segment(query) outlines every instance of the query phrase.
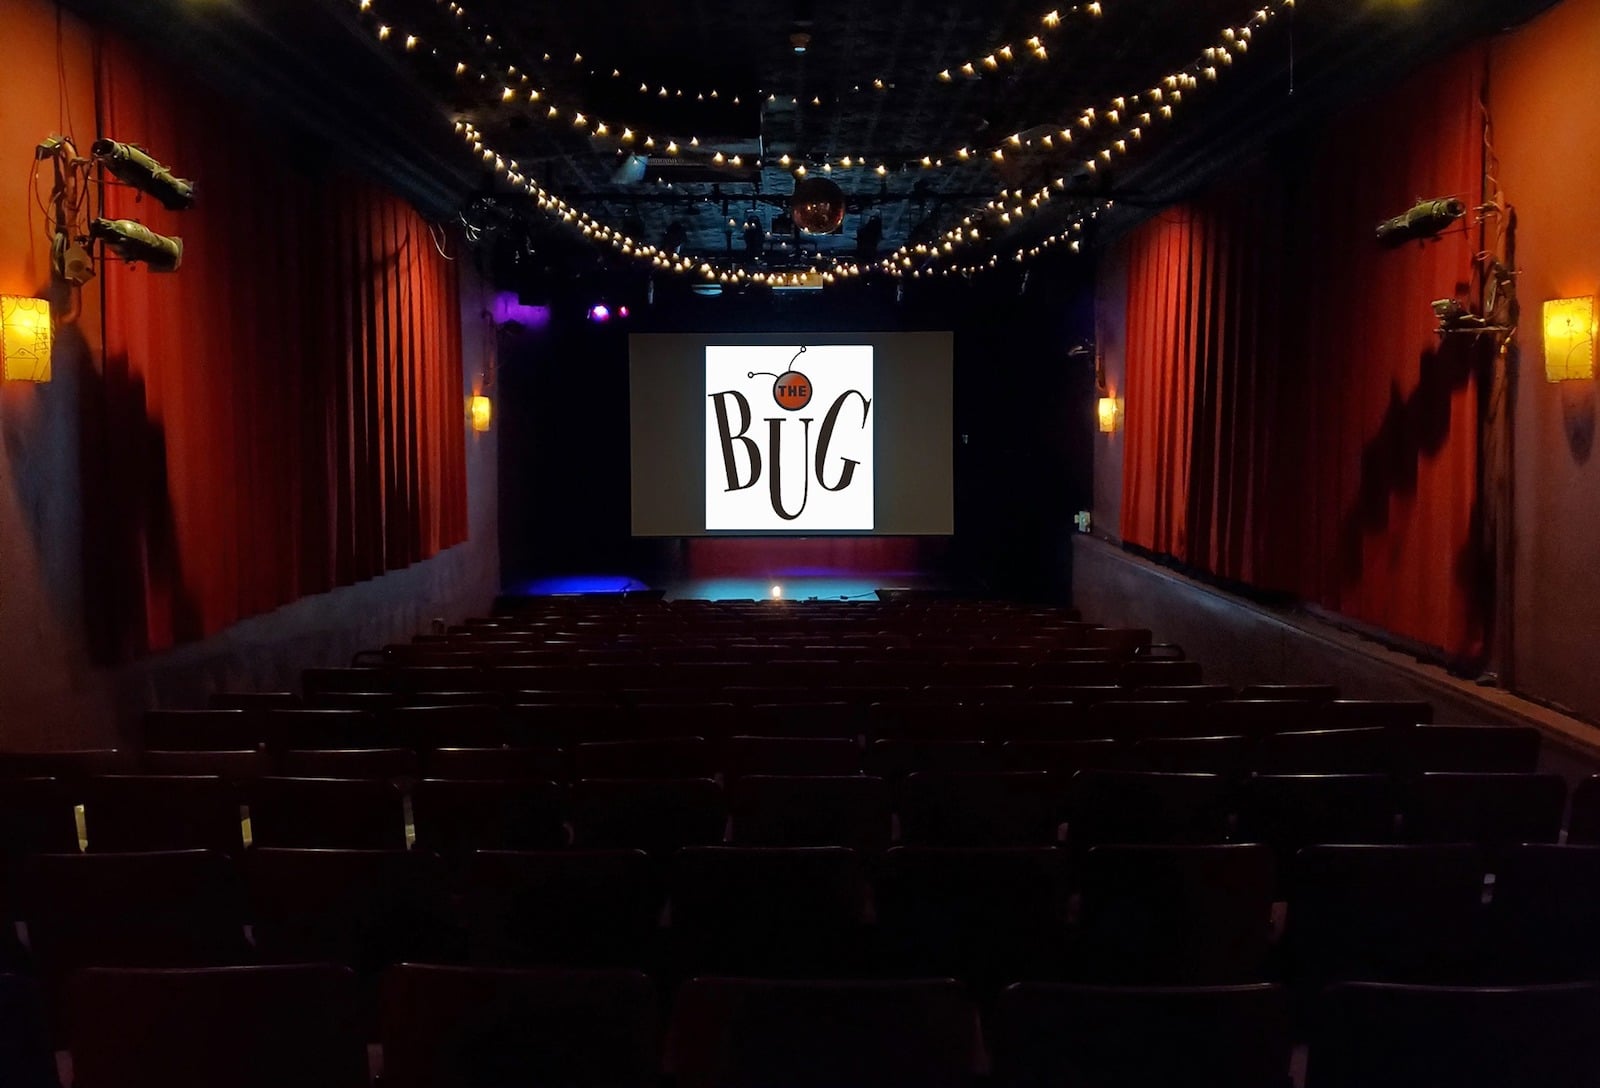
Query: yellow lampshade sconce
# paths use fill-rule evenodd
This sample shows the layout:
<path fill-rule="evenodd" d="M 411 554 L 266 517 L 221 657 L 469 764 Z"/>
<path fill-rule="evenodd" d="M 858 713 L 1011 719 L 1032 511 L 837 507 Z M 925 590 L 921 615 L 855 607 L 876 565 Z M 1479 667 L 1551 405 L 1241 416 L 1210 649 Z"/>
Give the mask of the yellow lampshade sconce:
<path fill-rule="evenodd" d="M 1595 298 L 1589 296 L 1545 301 L 1543 305 L 1544 353 L 1547 381 L 1554 382 L 1594 379 L 1594 349 L 1596 329 Z"/>
<path fill-rule="evenodd" d="M 1108 396 L 1103 396 L 1098 399 L 1097 406 L 1097 418 L 1100 432 L 1107 434 L 1114 434 L 1118 428 L 1121 416 L 1121 402 L 1119 398 Z"/>
<path fill-rule="evenodd" d="M 0 363 L 5 381 L 49 382 L 51 376 L 51 357 L 53 342 L 53 330 L 50 303 L 45 299 L 6 295 L 0 297 Z"/>
<path fill-rule="evenodd" d="M 470 396 L 469 403 L 469 411 L 472 429 L 479 433 L 488 432 L 492 425 L 492 403 L 489 396 L 481 394 Z"/>

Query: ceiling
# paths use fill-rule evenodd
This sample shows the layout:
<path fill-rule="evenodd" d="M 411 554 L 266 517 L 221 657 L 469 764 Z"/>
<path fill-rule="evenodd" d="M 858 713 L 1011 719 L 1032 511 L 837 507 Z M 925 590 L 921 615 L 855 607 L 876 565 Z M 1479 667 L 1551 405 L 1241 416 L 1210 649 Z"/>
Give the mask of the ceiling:
<path fill-rule="evenodd" d="M 200 75 L 251 95 L 337 136 L 346 153 L 381 172 L 433 215 L 516 236 L 521 247 L 589 247 L 575 229 L 592 216 L 591 233 L 625 232 L 638 246 L 677 247 L 686 262 L 767 270 L 877 261 L 909 244 L 932 243 L 970 217 L 983 235 L 936 259 L 909 252 L 919 272 L 1023 255 L 1111 200 L 1127 215 L 1175 199 L 1267 139 L 1469 37 L 1525 18 L 1553 0 L 1179 0 L 1103 0 L 1097 5 L 1058 4 L 1059 23 L 1046 26 L 1041 0 L 601 0 L 563 4 L 470 0 L 464 12 L 448 0 L 68 0 L 202 69 Z M 801 236 L 780 221 L 800 167 L 840 184 L 850 209 L 839 234 Z M 1144 93 L 1180 71 L 1195 79 L 1167 121 L 1147 99 L 1108 118 L 1115 99 Z M 508 176 L 568 202 L 576 222 L 552 221 Z M 987 205 L 1005 188 L 1023 194 L 1024 213 L 1003 224 Z M 1248 49 L 1203 56 L 1248 25 Z M 863 248 L 862 227 L 875 218 L 882 226 L 875 247 Z M 1139 110 L 1155 118 L 1130 137 Z M 1051 194 L 1036 210 L 1025 200 L 1042 190 Z M 793 48 L 797 31 L 809 36 L 803 55 Z M 1059 140 L 1062 127 L 1079 136 L 1069 148 Z"/>

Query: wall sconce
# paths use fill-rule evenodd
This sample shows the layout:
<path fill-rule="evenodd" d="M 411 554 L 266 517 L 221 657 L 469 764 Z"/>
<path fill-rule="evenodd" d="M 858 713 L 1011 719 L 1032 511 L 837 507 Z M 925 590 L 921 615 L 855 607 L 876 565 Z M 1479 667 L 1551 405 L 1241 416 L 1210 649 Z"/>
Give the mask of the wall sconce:
<path fill-rule="evenodd" d="M 1121 399 L 1108 396 L 1098 398 L 1097 411 L 1099 429 L 1102 433 L 1113 434 L 1117 430 L 1121 414 Z"/>
<path fill-rule="evenodd" d="M 46 299 L 16 296 L 0 296 L 0 366 L 6 381 L 48 382 L 51 378 L 51 357 L 53 342 L 53 331 L 50 304 Z"/>
<path fill-rule="evenodd" d="M 487 432 L 491 429 L 492 419 L 492 402 L 488 396 L 479 394 L 470 398 L 469 406 L 472 429 L 480 433 Z"/>
<path fill-rule="evenodd" d="M 1546 301 L 1543 305 L 1545 366 L 1547 381 L 1590 380 L 1594 377 L 1595 299 L 1591 296 Z"/>

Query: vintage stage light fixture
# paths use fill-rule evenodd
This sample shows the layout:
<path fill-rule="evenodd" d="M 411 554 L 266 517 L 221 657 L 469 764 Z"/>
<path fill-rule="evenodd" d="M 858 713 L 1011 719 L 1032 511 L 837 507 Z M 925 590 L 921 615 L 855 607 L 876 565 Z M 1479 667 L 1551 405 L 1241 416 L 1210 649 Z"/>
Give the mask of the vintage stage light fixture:
<path fill-rule="evenodd" d="M 1403 214 L 1380 223 L 1376 229 L 1377 242 L 1387 247 L 1396 247 L 1408 241 L 1435 237 L 1452 223 L 1466 215 L 1466 206 L 1462 200 L 1451 197 L 1422 201 Z"/>
<path fill-rule="evenodd" d="M 172 171 L 136 145 L 103 138 L 95 141 L 91 148 L 91 153 L 96 162 L 120 180 L 155 198 L 169 211 L 182 211 L 193 207 L 195 200 L 195 188 L 192 182 L 175 176 Z"/>
<path fill-rule="evenodd" d="M 89 228 L 90 237 L 100 241 L 121 259 L 130 262 L 144 262 L 152 272 L 176 272 L 180 266 L 183 252 L 182 239 L 158 234 L 136 221 L 126 219 L 112 220 L 97 218 L 91 221 Z"/>

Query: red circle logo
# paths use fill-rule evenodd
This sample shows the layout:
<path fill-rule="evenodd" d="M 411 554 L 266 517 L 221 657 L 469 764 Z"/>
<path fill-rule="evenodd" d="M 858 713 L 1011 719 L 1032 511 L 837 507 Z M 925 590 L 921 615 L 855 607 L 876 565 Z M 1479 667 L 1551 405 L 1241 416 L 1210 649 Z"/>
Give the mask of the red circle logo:
<path fill-rule="evenodd" d="M 777 377 L 773 390 L 776 403 L 782 408 L 789 411 L 797 411 L 804 408 L 810 402 L 812 395 L 812 387 L 808 377 L 799 371 L 791 370 Z"/>

